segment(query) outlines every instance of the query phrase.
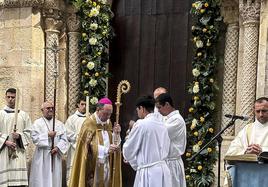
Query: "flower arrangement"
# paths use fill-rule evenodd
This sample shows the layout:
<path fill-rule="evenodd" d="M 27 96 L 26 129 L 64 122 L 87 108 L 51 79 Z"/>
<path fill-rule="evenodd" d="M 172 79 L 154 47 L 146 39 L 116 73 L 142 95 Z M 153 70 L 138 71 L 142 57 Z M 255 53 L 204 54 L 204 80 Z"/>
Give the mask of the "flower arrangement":
<path fill-rule="evenodd" d="M 193 70 L 192 68 L 193 81 L 190 83 L 188 92 L 192 95 L 191 105 L 189 109 L 189 113 L 187 121 L 187 131 L 188 143 L 185 156 L 189 158 L 197 152 L 214 136 L 215 122 L 214 116 L 216 104 L 215 102 L 218 89 L 217 82 L 215 81 L 217 61 L 216 54 L 216 47 L 219 37 L 219 29 L 221 24 L 220 5 L 219 0 L 194 0 L 192 4 L 191 12 L 193 20 L 192 30 L 194 51 L 194 57 L 192 62 Z M 213 171 L 214 166 L 217 156 L 216 143 L 211 145 L 193 160 L 187 162 L 186 171 L 186 176 L 187 186 L 192 187 L 211 186 L 215 178 Z"/>
<path fill-rule="evenodd" d="M 82 36 L 80 45 L 81 49 L 81 73 L 82 71 L 81 88 L 83 94 L 90 97 L 90 107 L 91 111 L 94 110 L 94 107 L 100 97 L 106 96 L 106 81 L 110 74 L 107 69 L 107 64 L 109 60 L 109 43 L 114 35 L 113 30 L 111 26 L 111 20 L 113 16 L 111 9 L 111 5 L 105 0 L 69 0 L 79 11 L 79 15 L 81 20 L 81 30 Z"/>

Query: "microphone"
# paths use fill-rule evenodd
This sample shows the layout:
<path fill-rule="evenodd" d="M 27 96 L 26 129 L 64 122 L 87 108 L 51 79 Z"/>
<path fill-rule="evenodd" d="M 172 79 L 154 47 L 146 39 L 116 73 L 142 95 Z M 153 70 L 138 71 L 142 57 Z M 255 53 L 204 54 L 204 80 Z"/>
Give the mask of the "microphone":
<path fill-rule="evenodd" d="M 245 121 L 249 120 L 249 117 L 247 116 L 240 116 L 236 115 L 226 114 L 225 117 L 235 119 L 233 120 L 239 119 Z"/>

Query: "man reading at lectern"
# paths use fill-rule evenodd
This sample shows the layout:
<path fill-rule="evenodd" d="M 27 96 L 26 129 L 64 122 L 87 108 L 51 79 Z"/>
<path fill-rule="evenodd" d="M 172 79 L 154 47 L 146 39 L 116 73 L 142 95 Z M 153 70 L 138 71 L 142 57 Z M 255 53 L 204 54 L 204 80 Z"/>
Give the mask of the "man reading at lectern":
<path fill-rule="evenodd" d="M 113 109 L 112 102 L 107 98 L 99 99 L 97 106 L 96 112 L 86 119 L 81 129 L 77 142 L 75 154 L 70 179 L 69 187 L 121 187 L 121 179 L 118 173 L 120 170 L 120 161 L 121 157 L 120 152 L 120 146 L 121 138 L 117 142 L 118 144 L 113 143 L 113 138 L 119 134 L 121 130 L 120 126 L 116 124 L 113 130 L 110 119 Z M 115 158 L 113 157 L 117 154 Z"/>
<path fill-rule="evenodd" d="M 264 151 L 268 151 L 268 98 L 266 97 L 261 97 L 256 100 L 254 105 L 255 121 L 255 122 L 247 125 L 241 130 L 233 141 L 232 141 L 230 146 L 226 154 L 232 156 L 236 155 L 249 154 L 255 154 L 257 155 Z"/>

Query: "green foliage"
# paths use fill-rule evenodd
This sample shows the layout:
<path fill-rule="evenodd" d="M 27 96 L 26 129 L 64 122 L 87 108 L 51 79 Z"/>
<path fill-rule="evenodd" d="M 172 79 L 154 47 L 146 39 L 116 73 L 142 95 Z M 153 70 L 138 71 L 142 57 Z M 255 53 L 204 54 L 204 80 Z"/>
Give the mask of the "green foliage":
<path fill-rule="evenodd" d="M 79 15 L 81 19 L 81 30 L 82 36 L 80 44 L 81 50 L 81 70 L 82 74 L 81 85 L 82 91 L 84 95 L 88 95 L 90 98 L 90 102 L 91 108 L 93 111 L 94 106 L 100 98 L 106 95 L 106 79 L 111 75 L 108 71 L 107 66 L 109 59 L 109 43 L 112 38 L 115 35 L 111 26 L 111 20 L 113 16 L 111 9 L 111 5 L 105 0 L 69 0 L 79 11 Z"/>
<path fill-rule="evenodd" d="M 193 0 L 191 12 L 193 20 L 192 30 L 194 51 L 194 57 L 192 63 L 193 68 L 192 72 L 193 76 L 193 82 L 189 85 L 188 90 L 192 97 L 191 104 L 187 121 L 187 131 L 188 143 L 186 153 L 186 157 L 189 158 L 197 152 L 202 147 L 214 136 L 216 123 L 214 118 L 216 105 L 216 96 L 218 89 L 216 78 L 216 69 L 218 62 L 216 55 L 216 46 L 220 35 L 219 31 L 222 19 L 220 14 L 219 1 L 215 0 L 200 0 L 202 1 Z M 204 187 L 211 186 L 214 180 L 214 176 L 213 169 L 217 156 L 216 143 L 214 143 L 193 160 L 187 162 L 186 173 L 187 186 L 192 187 Z"/>

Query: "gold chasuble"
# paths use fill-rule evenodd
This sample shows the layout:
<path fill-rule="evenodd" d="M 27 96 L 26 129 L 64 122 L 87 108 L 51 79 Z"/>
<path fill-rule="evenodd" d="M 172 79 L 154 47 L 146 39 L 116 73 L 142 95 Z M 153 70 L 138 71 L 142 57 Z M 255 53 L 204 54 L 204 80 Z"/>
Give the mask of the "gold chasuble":
<path fill-rule="evenodd" d="M 107 181 L 104 181 L 104 164 L 98 162 L 98 145 L 103 145 L 102 129 L 108 132 L 110 143 L 112 142 L 112 126 L 111 122 L 105 125 L 97 124 L 96 120 L 95 115 L 91 115 L 90 117 L 86 119 L 80 131 L 75 152 L 70 180 L 69 187 L 105 187 L 105 182 L 107 185 Z M 121 166 L 121 151 L 109 154 L 108 160 L 110 168 L 109 176 L 108 187 L 122 187 Z M 115 159 L 114 158 L 115 153 L 116 154 Z"/>

